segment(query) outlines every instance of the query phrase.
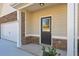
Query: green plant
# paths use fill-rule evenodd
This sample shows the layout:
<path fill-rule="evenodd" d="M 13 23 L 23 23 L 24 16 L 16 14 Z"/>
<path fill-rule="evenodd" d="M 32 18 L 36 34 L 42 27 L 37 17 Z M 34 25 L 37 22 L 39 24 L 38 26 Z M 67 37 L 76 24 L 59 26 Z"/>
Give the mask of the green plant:
<path fill-rule="evenodd" d="M 55 48 L 52 48 L 48 47 L 48 51 L 46 51 L 46 49 L 43 45 L 42 51 L 43 49 L 43 56 L 52 56 L 61 55 L 57 53 Z"/>

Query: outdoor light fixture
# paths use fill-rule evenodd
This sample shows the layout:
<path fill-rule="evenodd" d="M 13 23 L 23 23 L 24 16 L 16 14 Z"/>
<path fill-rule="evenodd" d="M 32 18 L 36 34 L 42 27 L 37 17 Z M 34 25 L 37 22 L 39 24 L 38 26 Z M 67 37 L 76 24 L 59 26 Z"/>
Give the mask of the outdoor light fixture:
<path fill-rule="evenodd" d="M 40 6 L 45 6 L 45 3 L 39 3 Z"/>

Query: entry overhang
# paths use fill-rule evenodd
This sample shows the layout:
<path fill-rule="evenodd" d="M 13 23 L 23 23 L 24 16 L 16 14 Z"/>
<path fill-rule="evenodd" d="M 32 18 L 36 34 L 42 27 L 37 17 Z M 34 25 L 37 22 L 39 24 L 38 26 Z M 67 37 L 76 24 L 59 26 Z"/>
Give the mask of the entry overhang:
<path fill-rule="evenodd" d="M 29 6 L 35 3 L 11 3 L 10 6 L 16 9 L 21 9 Z"/>

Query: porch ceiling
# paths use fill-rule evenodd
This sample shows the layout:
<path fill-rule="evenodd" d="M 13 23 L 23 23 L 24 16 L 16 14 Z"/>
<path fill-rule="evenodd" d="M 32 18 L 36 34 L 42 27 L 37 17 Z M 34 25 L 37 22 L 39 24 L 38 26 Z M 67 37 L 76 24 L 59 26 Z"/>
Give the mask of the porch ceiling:
<path fill-rule="evenodd" d="M 16 9 L 18 9 L 26 5 L 28 5 L 28 3 L 10 3 L 10 7 L 11 6 Z"/>
<path fill-rule="evenodd" d="M 57 5 L 62 3 L 45 3 L 44 5 L 41 6 L 40 3 L 34 3 L 33 5 L 30 5 L 30 6 L 23 8 L 23 10 L 28 10 L 28 11 L 31 11 L 31 12 L 36 11 L 43 8 L 48 7 L 48 6 L 54 6 L 54 5 Z M 62 4 L 63 4 L 63 3 Z"/>

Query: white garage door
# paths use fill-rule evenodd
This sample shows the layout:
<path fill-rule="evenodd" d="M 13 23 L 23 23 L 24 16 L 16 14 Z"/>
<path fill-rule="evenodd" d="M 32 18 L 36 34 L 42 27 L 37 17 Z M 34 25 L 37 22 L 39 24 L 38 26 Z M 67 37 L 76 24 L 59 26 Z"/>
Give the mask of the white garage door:
<path fill-rule="evenodd" d="M 1 24 L 1 37 L 2 39 L 6 39 L 12 41 L 17 42 L 19 36 L 18 35 L 18 22 L 14 22 L 16 21 L 12 22 L 9 22 Z"/>

